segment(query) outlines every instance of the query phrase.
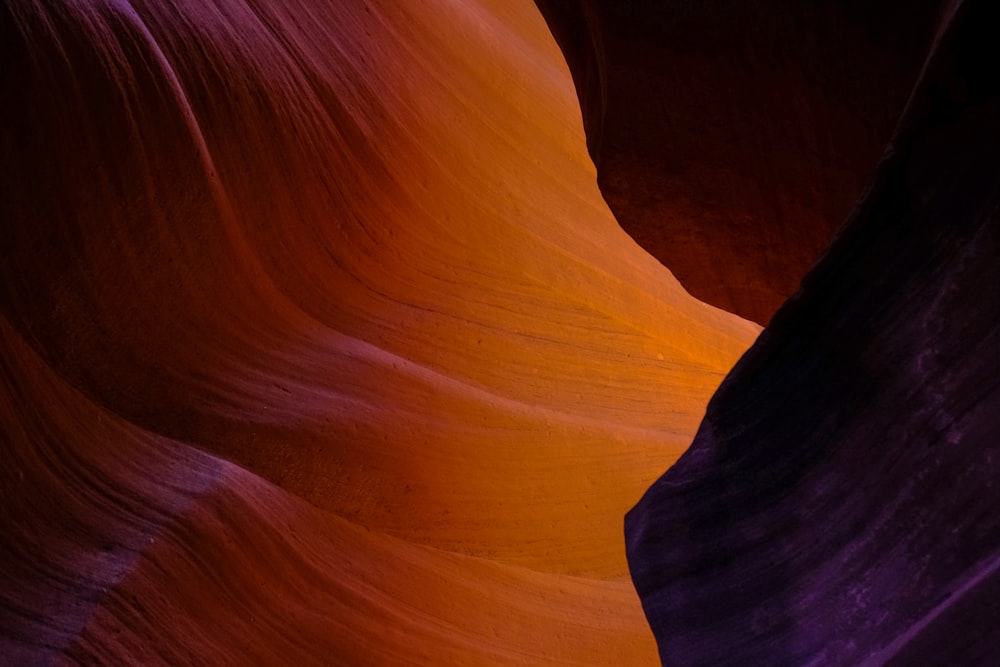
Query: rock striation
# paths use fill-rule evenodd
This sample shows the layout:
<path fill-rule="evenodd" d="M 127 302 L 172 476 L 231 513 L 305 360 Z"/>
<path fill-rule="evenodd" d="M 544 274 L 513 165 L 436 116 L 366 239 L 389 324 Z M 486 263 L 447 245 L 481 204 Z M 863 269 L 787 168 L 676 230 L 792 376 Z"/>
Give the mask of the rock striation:
<path fill-rule="evenodd" d="M 951 7 L 898 130 L 861 204 L 794 298 L 785 304 L 714 395 L 692 447 L 645 495 L 625 519 L 630 570 L 666 665 L 991 665 L 1000 660 L 996 602 L 1000 587 L 1000 523 L 997 519 L 1000 422 L 1000 263 L 1000 82 L 994 70 L 1000 51 L 993 32 L 999 18 L 996 3 L 968 0 Z"/>
<path fill-rule="evenodd" d="M 64 2 L 10 1 L 0 9 L 0 427 L 5 459 L 0 476 L 0 660 L 7 664 L 643 665 L 656 663 L 656 648 L 626 570 L 620 517 L 692 439 L 707 400 L 760 327 L 690 298 L 669 272 L 624 234 L 599 195 L 570 73 L 535 6 L 524 1 L 314 0 L 92 0 Z"/>

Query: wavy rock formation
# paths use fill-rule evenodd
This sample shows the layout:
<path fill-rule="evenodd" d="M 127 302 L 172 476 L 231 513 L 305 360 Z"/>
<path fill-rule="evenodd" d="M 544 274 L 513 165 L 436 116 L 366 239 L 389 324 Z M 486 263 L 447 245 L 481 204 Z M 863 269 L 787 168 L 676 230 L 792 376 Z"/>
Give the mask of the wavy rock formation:
<path fill-rule="evenodd" d="M 663 262 L 694 296 L 764 325 L 791 294 L 855 205 L 888 142 L 923 64 L 944 0 L 801 2 L 794 0 L 751 2 L 659 0 L 537 0 L 563 49 L 579 91 L 590 150 L 598 169 L 600 187 L 620 224 L 644 248 Z"/>
<path fill-rule="evenodd" d="M 655 647 L 625 569 L 620 516 L 689 443 L 710 395 L 759 327 L 694 300 L 619 228 L 597 191 L 570 74 L 536 7 L 526 0 L 398 1 L 13 0 L 0 7 L 0 225 L 0 433 L 7 459 L 0 472 L 0 662 L 7 664 L 507 664 L 642 665 L 656 662 Z"/>
<path fill-rule="evenodd" d="M 630 568 L 666 665 L 1000 665 L 997 600 L 1000 595 L 1000 521 L 998 515 L 1000 464 L 1000 292 L 1000 80 L 996 73 L 1000 44 L 995 37 L 1000 8 L 987 0 L 968 0 L 957 5 L 930 58 L 898 132 L 865 199 L 795 299 L 786 304 L 714 395 L 692 448 L 647 493 L 626 519 Z"/>

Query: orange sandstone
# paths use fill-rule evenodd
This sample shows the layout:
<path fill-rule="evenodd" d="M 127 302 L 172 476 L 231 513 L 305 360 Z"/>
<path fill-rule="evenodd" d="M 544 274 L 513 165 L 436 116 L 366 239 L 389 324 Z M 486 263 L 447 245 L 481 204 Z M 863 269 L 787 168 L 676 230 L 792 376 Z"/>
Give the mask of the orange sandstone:
<path fill-rule="evenodd" d="M 709 396 L 759 327 L 694 300 L 617 226 L 597 190 L 570 75 L 540 16 L 529 0 L 336 2 L 106 2 L 50 9 L 25 2 L 12 3 L 12 66 L 4 85 L 3 128 L 0 215 L 9 229 L 0 255 L 4 382 L 0 414 L 15 466 L 4 472 L 3 610 L 0 655 L 140 663 L 543 664 L 655 664 L 655 646 L 625 571 L 621 516 L 689 443 Z"/>

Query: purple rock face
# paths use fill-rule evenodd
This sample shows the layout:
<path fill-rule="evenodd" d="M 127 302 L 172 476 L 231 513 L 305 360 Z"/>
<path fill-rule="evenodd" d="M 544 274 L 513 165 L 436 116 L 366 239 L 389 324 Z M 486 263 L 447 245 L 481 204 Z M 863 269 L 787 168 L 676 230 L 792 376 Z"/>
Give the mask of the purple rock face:
<path fill-rule="evenodd" d="M 718 390 L 691 449 L 646 494 L 625 519 L 630 570 L 666 665 L 1000 665 L 1000 319 L 1000 41 L 996 37 L 1000 8 L 990 0 L 961 3 L 935 46 L 897 134 L 862 203 L 823 258 Z"/>

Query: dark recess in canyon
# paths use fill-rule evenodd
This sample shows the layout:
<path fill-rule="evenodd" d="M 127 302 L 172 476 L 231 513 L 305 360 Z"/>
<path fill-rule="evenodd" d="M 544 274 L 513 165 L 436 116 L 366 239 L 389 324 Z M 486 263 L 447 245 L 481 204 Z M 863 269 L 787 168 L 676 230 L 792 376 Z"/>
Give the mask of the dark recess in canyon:
<path fill-rule="evenodd" d="M 865 199 L 827 253 L 716 392 L 692 447 L 649 491 L 625 519 L 630 569 L 666 665 L 994 665 L 1000 663 L 1000 520 L 996 510 L 1000 501 L 1000 291 L 1000 100 L 998 6 L 988 0 L 961 3 L 938 44 Z"/>
<path fill-rule="evenodd" d="M 624 230 L 672 271 L 693 296 L 764 325 L 791 294 L 854 207 L 894 129 L 925 58 L 944 0 L 819 1 L 771 0 L 767 2 L 656 0 L 536 0 L 566 57 L 580 97 L 589 150 L 596 164 L 601 191 Z"/>

